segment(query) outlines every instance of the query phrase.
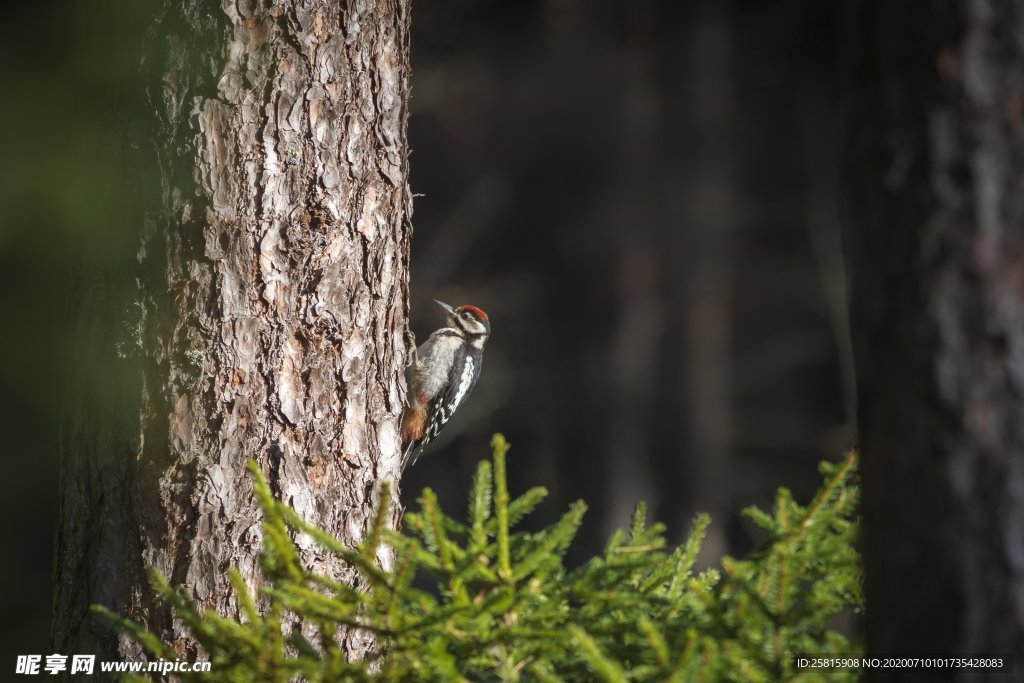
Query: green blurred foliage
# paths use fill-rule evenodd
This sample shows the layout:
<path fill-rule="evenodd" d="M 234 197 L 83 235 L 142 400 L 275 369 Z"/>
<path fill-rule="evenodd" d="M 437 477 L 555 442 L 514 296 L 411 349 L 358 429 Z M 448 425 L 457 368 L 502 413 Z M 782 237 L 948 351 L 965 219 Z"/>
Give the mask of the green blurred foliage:
<path fill-rule="evenodd" d="M 196 607 L 187 588 L 174 589 L 159 572 L 151 572 L 152 584 L 210 657 L 213 672 L 196 675 L 196 680 L 233 682 L 338 681 L 779 681 L 856 680 L 855 671 L 812 672 L 795 669 L 795 657 L 814 652 L 852 658 L 860 649 L 827 624 L 838 614 L 863 607 L 859 557 L 855 548 L 858 489 L 852 484 L 856 461 L 852 454 L 839 464 L 822 464 L 823 486 L 807 507 L 796 504 L 786 489 L 779 490 L 773 512 L 750 508 L 744 513 L 768 534 L 762 545 L 745 559 L 723 558 L 720 569 L 693 570 L 709 517 L 699 515 L 685 544 L 668 550 L 662 524 L 647 525 L 644 505 L 637 507 L 630 530 L 614 533 L 603 553 L 570 572 L 561 560 L 582 522 L 586 506 L 577 501 L 558 522 L 537 532 L 513 532 L 513 527 L 543 499 L 547 491 L 538 487 L 510 500 L 504 467 L 508 443 L 498 434 L 493 441 L 493 463 L 480 462 L 469 497 L 468 518 L 465 524 L 443 514 L 429 488 L 420 496 L 421 511 L 404 515 L 405 534 L 386 529 L 391 512 L 383 502 L 359 547 L 350 547 L 302 520 L 290 507 L 274 499 L 255 462 L 250 465 L 263 514 L 263 581 L 254 596 L 236 569 L 230 573 L 243 618 L 236 620 Z M 304 568 L 293 535 L 304 533 L 355 569 L 364 591 Z M 154 655 L 172 661 L 182 656 L 143 627 L 98 606 L 95 611 Z M 360 628 L 376 636 L 380 648 L 361 661 L 348 662 L 337 635 L 346 628 Z M 394 551 L 393 568 L 383 569 L 379 560 L 383 545 Z M 434 590 L 420 590 L 416 577 L 431 577 Z M 391 500 L 386 487 L 380 500 Z"/>
<path fill-rule="evenodd" d="M 4 585 L 18 587 L 2 592 L 4 650 L 19 653 L 40 653 L 47 647 L 51 601 L 52 554 L 57 503 L 61 421 L 75 387 L 88 387 L 97 413 L 120 411 L 117 388 L 131 371 L 122 364 L 76 363 L 76 325 L 92 323 L 81 312 L 103 308 L 99 293 L 114 291 L 131 297 L 134 259 L 145 211 L 154 205 L 158 169 L 146 159 L 151 149 L 148 110 L 141 60 L 146 36 L 161 5 L 155 0 L 100 0 L 88 2 L 27 1 L 5 7 L 1 45 L 4 103 L 0 110 L 0 127 L 5 133 L 0 165 L 0 298 L 5 332 L 0 337 L 0 408 L 4 418 L 4 463 L 11 475 L 4 478 L 3 511 L 20 522 L 5 526 L 0 543 L 6 557 L 18 557 L 20 561 L 4 563 Z"/>

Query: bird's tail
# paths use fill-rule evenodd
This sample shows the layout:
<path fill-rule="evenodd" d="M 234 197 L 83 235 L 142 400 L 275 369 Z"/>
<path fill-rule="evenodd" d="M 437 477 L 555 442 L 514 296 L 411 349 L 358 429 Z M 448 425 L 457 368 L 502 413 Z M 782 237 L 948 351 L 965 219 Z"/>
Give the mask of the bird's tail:
<path fill-rule="evenodd" d="M 404 446 L 401 458 L 401 468 L 403 473 L 409 467 L 418 459 L 421 450 L 419 441 L 413 441 L 408 443 Z"/>

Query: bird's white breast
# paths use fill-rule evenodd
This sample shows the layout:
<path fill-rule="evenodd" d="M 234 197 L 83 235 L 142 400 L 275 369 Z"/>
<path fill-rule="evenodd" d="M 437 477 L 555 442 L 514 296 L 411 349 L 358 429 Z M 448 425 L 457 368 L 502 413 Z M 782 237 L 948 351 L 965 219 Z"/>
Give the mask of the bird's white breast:
<path fill-rule="evenodd" d="M 433 346 L 427 354 L 422 355 L 419 359 L 421 366 L 419 375 L 421 383 L 420 390 L 428 400 L 432 400 L 445 388 L 457 350 L 461 343 L 461 338 L 454 336 L 443 335 L 445 336 L 436 336 L 428 342 Z"/>

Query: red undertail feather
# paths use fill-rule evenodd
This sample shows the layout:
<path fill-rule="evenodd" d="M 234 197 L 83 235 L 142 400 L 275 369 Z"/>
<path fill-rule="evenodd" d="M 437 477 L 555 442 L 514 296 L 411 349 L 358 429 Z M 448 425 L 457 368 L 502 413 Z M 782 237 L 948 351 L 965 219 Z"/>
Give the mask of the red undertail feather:
<path fill-rule="evenodd" d="M 424 403 L 415 400 L 406 410 L 403 415 L 401 429 L 401 435 L 404 443 L 408 444 L 421 439 L 424 434 L 427 420 L 426 407 Z"/>

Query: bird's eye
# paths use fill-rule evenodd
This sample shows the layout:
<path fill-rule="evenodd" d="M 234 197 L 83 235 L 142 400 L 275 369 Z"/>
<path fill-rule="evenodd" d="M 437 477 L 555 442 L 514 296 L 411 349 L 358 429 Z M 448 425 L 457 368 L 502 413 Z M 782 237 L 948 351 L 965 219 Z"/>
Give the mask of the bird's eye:
<path fill-rule="evenodd" d="M 470 318 L 470 314 L 467 312 L 465 311 L 460 314 L 462 318 L 462 319 L 467 320 Z"/>

